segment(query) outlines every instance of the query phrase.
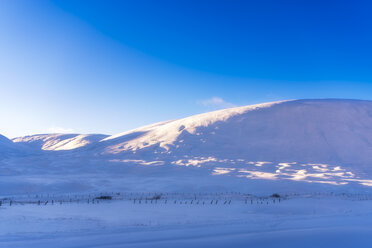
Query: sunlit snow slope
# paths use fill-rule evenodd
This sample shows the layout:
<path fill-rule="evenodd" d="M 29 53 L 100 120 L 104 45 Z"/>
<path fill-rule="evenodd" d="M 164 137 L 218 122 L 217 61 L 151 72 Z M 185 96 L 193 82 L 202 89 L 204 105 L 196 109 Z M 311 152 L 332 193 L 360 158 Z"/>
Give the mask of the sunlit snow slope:
<path fill-rule="evenodd" d="M 185 157 L 207 157 L 233 159 L 247 159 L 252 161 L 307 162 L 320 162 L 350 164 L 359 164 L 368 167 L 372 164 L 372 101 L 340 100 L 297 100 L 248 106 L 222 110 L 181 119 L 152 125 L 103 139 L 99 144 L 102 154 L 122 154 L 123 156 L 134 155 L 143 159 L 181 159 Z"/>
<path fill-rule="evenodd" d="M 89 145 L 90 144 L 95 143 L 107 137 L 107 135 L 97 134 L 42 134 L 38 135 L 35 135 L 20 137 L 13 139 L 13 142 L 18 143 L 28 144 L 30 146 L 34 148 L 45 150 L 55 150 L 53 151 L 62 150 L 71 150 Z"/>

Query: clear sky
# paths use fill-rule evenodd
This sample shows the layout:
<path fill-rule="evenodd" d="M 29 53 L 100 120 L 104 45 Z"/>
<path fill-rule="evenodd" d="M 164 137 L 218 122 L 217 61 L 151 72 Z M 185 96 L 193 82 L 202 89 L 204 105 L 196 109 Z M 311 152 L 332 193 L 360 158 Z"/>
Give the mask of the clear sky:
<path fill-rule="evenodd" d="M 154 122 L 185 117 L 199 113 L 221 108 L 287 99 L 316 98 L 351 98 L 372 100 L 372 3 L 368 1 L 247 1 L 219 0 L 121 1 L 42 1 L 0 0 L 0 133 L 10 138 L 28 134 L 56 132 L 99 133 L 114 134 Z"/>

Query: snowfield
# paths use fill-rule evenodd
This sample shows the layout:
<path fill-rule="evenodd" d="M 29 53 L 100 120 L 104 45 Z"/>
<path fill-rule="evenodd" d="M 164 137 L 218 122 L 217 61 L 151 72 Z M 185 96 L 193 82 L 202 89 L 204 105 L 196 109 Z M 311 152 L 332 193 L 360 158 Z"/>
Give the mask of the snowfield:
<path fill-rule="evenodd" d="M 140 203 L 131 199 L 101 200 L 93 204 L 83 199 L 71 203 L 67 199 L 61 204 L 57 201 L 47 204 L 17 204 L 2 206 L 0 214 L 0 247 L 191 247 L 246 247 L 250 245 L 261 247 L 367 247 L 372 240 L 372 195 L 331 195 L 319 194 L 285 197 L 279 202 L 278 198 L 246 197 L 226 194 L 197 195 L 196 200 L 180 195 L 165 196 L 157 201 L 144 200 Z"/>
<path fill-rule="evenodd" d="M 10 140 L 0 135 L 0 247 L 228 247 L 368 247 L 372 239 L 372 101 L 350 100 L 292 100 L 226 109 L 175 120 L 158 123 L 111 136 L 98 134 L 41 134 L 15 138 Z M 114 198 L 111 200 L 98 200 L 94 198 L 102 194 Z M 159 194 L 161 198 L 152 202 L 148 198 Z M 275 193 L 281 196 L 280 204 L 277 198 L 268 197 Z"/>

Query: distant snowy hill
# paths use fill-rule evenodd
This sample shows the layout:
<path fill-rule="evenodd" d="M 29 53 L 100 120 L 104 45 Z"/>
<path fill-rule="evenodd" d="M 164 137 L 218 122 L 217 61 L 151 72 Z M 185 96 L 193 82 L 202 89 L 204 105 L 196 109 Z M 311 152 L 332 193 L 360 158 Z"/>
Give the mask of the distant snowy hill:
<path fill-rule="evenodd" d="M 52 186 L 72 190 L 92 190 L 100 186 L 108 189 L 119 188 L 148 190 L 189 188 L 187 190 L 225 190 L 233 188 L 261 190 L 286 189 L 284 190 L 316 189 L 313 187 L 335 187 L 339 189 L 351 186 L 361 186 L 367 189 L 372 186 L 372 101 L 352 100 L 331 100 L 295 100 L 261 104 L 227 109 L 193 116 L 186 118 L 158 123 L 111 136 L 102 135 L 54 134 L 37 135 L 15 138 L 12 142 L 4 137 L 0 137 L 0 156 L 9 158 L 0 166 L 7 174 L 16 176 L 11 183 L 21 179 L 20 175 L 27 176 L 26 181 L 38 182 L 39 189 L 49 190 Z M 20 158 L 9 153 L 16 143 L 40 153 Z M 61 180 L 60 176 L 70 175 Z M 50 179 L 38 181 L 42 177 Z"/>
<path fill-rule="evenodd" d="M 39 135 L 35 135 L 20 137 L 13 139 L 13 142 L 18 143 L 26 144 L 31 147 L 43 150 L 52 150 L 56 151 L 61 150 L 71 150 L 89 145 L 97 142 L 109 136 L 108 135 L 96 134 L 87 134 L 89 135 L 83 134 L 41 134 Z"/>
<path fill-rule="evenodd" d="M 14 143 L 10 140 L 4 136 L 0 135 L 0 160 L 4 158 L 10 158 L 8 157 L 18 156 L 24 152 L 28 151 L 27 147 L 22 146 Z"/>
<path fill-rule="evenodd" d="M 1 150 L 3 149 L 7 149 L 5 148 L 9 147 L 13 146 L 13 142 L 4 136 L 2 135 L 0 135 L 0 148 Z"/>

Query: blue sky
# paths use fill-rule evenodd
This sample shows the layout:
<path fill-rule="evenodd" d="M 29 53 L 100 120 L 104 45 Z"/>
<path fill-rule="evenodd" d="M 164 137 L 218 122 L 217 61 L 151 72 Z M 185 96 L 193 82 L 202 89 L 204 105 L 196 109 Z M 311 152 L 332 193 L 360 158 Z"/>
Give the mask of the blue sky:
<path fill-rule="evenodd" d="M 221 108 L 287 99 L 314 98 L 351 98 L 372 100 L 372 19 L 370 15 L 372 5 L 367 1 L 143 1 L 42 1 L 1 0 L 0 8 L 0 134 L 12 137 L 29 134 L 55 132 L 100 133 L 113 134 L 155 122 L 185 117 L 199 113 Z"/>

